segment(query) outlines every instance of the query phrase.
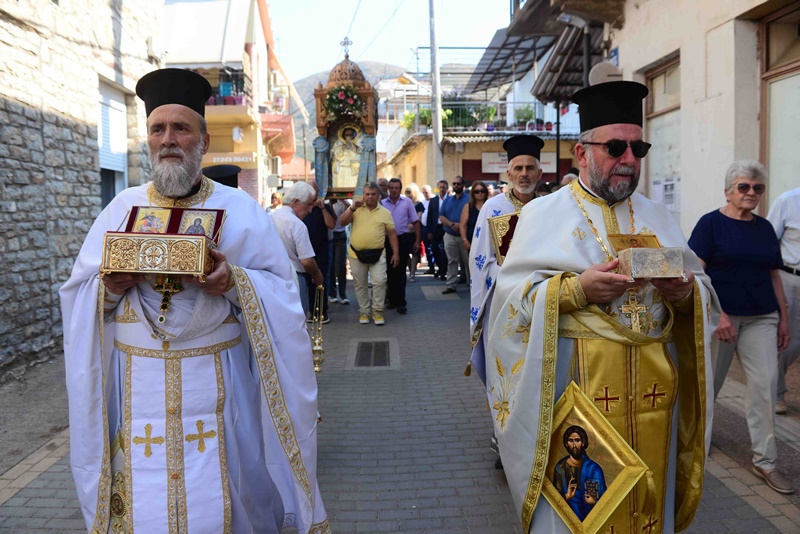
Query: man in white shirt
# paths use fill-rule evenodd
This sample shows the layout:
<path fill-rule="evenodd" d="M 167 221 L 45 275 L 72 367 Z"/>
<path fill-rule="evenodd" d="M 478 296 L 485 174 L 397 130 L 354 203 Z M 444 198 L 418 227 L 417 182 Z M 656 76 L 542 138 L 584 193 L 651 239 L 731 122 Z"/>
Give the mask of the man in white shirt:
<path fill-rule="evenodd" d="M 771 208 L 768 215 L 768 220 L 772 223 L 780 243 L 782 257 L 784 265 L 779 273 L 782 281 L 788 309 L 789 331 L 793 333 L 800 331 L 800 187 L 781 194 Z M 791 341 L 785 350 L 779 353 L 779 360 L 777 398 L 775 413 L 780 415 L 787 414 L 787 406 L 784 398 L 787 391 L 785 375 L 789 367 L 800 355 L 800 336 L 792 335 Z"/>
<path fill-rule="evenodd" d="M 428 268 L 424 274 L 435 274 L 435 260 L 433 252 L 431 248 L 431 240 L 428 235 L 427 219 L 428 215 L 428 210 L 433 194 L 431 186 L 426 184 L 421 187 L 423 198 L 421 201 L 423 203 L 424 209 L 421 219 L 421 223 L 423 223 L 421 236 L 423 241 Z"/>
<path fill-rule="evenodd" d="M 297 284 L 301 295 L 306 295 L 308 290 L 305 274 L 310 275 L 312 283 L 317 286 L 323 284 L 323 276 L 316 263 L 314 251 L 309 238 L 307 227 L 301 222 L 313 207 L 316 195 L 312 186 L 305 182 L 296 182 L 284 196 L 282 206 L 270 214 L 296 273 Z M 301 299 L 307 316 L 309 312 L 307 299 Z"/>

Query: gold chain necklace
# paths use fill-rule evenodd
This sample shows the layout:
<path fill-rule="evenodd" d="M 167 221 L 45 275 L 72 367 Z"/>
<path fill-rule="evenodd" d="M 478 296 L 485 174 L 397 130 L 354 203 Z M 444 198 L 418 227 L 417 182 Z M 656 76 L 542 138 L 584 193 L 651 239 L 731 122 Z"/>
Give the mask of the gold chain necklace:
<path fill-rule="evenodd" d="M 570 192 L 572 193 L 573 197 L 581 211 L 600 246 L 605 254 L 606 260 L 608 262 L 613 261 L 613 257 L 604 243 L 582 203 L 579 198 L 575 187 L 571 187 Z M 629 216 L 630 226 L 630 233 L 635 235 L 634 215 L 634 211 L 630 197 L 628 197 Z"/>

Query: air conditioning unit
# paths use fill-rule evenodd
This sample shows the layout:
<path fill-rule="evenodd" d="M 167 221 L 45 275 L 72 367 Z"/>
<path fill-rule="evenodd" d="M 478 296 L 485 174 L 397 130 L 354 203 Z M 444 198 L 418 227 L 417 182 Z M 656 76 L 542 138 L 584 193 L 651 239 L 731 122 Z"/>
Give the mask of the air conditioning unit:
<path fill-rule="evenodd" d="M 269 174 L 274 175 L 280 176 L 282 174 L 281 170 L 282 165 L 280 156 L 271 156 L 269 159 Z"/>

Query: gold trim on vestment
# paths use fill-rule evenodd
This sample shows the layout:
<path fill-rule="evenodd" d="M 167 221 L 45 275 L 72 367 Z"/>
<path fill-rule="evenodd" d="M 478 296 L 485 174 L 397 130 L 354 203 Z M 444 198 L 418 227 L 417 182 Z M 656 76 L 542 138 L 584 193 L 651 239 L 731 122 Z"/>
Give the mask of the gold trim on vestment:
<path fill-rule="evenodd" d="M 196 357 L 205 355 L 214 354 L 233 347 L 241 343 L 241 336 L 238 336 L 232 340 L 216 344 L 211 346 L 179 350 L 160 350 L 130 346 L 119 341 L 115 340 L 114 347 L 123 352 L 134 356 L 170 360 L 179 360 L 185 358 Z"/>
<path fill-rule="evenodd" d="M 218 446 L 224 513 L 223 534 L 230 534 L 232 526 L 232 508 L 228 475 L 228 471 L 224 427 L 224 410 L 226 395 L 220 352 L 214 353 L 214 361 L 218 395 L 216 409 L 216 415 L 218 442 Z"/>
<path fill-rule="evenodd" d="M 505 194 L 506 198 L 511 202 L 514 208 L 517 213 L 523 208 L 525 204 L 516 198 L 513 194 L 513 188 L 509 188 Z"/>
<path fill-rule="evenodd" d="M 122 315 L 117 313 L 114 317 L 114 322 L 119 323 L 138 323 L 139 319 L 131 305 L 128 297 L 126 296 Z"/>
<path fill-rule="evenodd" d="M 112 481 L 110 462 L 110 452 L 108 415 L 106 401 L 106 391 L 105 368 L 103 355 L 104 343 L 104 310 L 105 286 L 100 279 L 96 305 L 98 317 L 100 367 L 101 375 L 101 409 L 103 421 L 103 450 L 101 464 L 101 470 L 98 481 L 98 493 L 94 519 L 91 531 L 94 534 L 105 534 L 108 530 L 110 515 L 110 501 Z"/>
<path fill-rule="evenodd" d="M 310 531 L 309 529 L 309 534 L 333 534 L 329 523 L 326 518 L 323 522 L 317 523 L 312 525 Z"/>
<path fill-rule="evenodd" d="M 134 533 L 134 522 L 133 517 L 134 509 L 133 505 L 132 462 L 132 439 L 133 435 L 132 426 L 132 355 L 125 353 L 125 371 L 123 400 L 124 404 L 123 408 L 124 426 L 125 431 L 123 435 L 125 446 L 123 447 L 125 471 L 127 475 L 125 478 L 126 495 L 130 504 L 128 512 L 125 516 L 124 521 L 127 533 Z"/>
<path fill-rule="evenodd" d="M 164 196 L 159 193 L 155 187 L 154 183 L 150 184 L 147 190 L 148 199 L 151 205 L 162 207 L 173 207 L 188 208 L 200 204 L 204 204 L 207 199 L 213 194 L 215 186 L 213 181 L 204 176 L 200 179 L 202 181 L 200 189 L 197 193 L 189 197 L 181 199 L 176 199 Z"/>
<path fill-rule="evenodd" d="M 229 315 L 223 320 L 222 324 L 240 324 L 238 320 L 233 314 Z"/>
<path fill-rule="evenodd" d="M 557 342 L 559 311 L 558 309 L 562 274 L 558 274 L 547 282 L 543 336 L 542 369 L 538 432 L 536 439 L 536 448 L 528 486 L 522 508 L 521 520 L 524 532 L 529 532 L 534 512 L 539 499 L 549 452 L 550 434 L 553 416 L 555 389 L 555 374 L 558 346 Z"/>
<path fill-rule="evenodd" d="M 236 278 L 236 284 L 240 302 L 253 352 L 259 369 L 265 402 L 266 402 L 279 440 L 295 476 L 312 506 L 314 501 L 299 445 L 289 411 L 287 407 L 278 375 L 274 354 L 265 317 L 255 290 L 245 270 L 237 266 L 230 265 Z"/>
<path fill-rule="evenodd" d="M 676 532 L 685 530 L 694 518 L 701 499 L 705 472 L 704 468 L 706 453 L 705 446 L 706 402 L 705 333 L 704 309 L 699 281 L 695 280 L 693 310 L 689 313 L 677 314 L 676 323 L 676 345 L 679 357 L 678 370 L 681 387 L 678 393 L 679 420 L 677 440 L 675 522 Z M 678 333 L 685 332 L 688 327 L 693 329 L 693 336 Z M 681 355 L 689 355 L 689 358 L 680 358 Z"/>
<path fill-rule="evenodd" d="M 182 372 L 180 359 L 165 359 L 165 373 L 166 463 L 167 505 L 169 528 L 170 532 L 189 532 L 188 527 L 184 459 L 184 432 L 182 418 Z"/>

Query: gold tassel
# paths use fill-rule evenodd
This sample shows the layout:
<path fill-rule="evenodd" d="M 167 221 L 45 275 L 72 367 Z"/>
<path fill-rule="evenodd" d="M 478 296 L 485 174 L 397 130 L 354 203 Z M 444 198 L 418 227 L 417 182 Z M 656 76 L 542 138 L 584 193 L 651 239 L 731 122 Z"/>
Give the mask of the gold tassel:
<path fill-rule="evenodd" d="M 656 487 L 652 471 L 648 469 L 645 476 L 646 478 L 646 488 L 642 510 L 642 512 L 647 522 L 652 517 L 656 515 Z"/>
<path fill-rule="evenodd" d="M 471 362 L 470 362 L 469 361 L 464 371 L 464 376 L 471 376 L 471 367 L 472 369 Z"/>

